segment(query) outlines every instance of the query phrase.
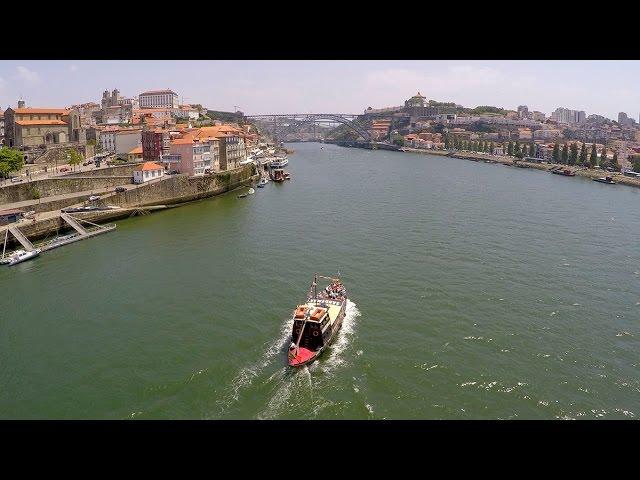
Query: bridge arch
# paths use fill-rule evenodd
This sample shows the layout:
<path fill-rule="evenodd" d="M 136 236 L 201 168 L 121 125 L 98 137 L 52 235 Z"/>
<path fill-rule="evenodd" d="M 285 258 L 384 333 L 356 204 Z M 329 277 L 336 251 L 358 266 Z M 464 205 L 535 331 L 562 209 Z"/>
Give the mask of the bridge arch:
<path fill-rule="evenodd" d="M 274 131 L 277 131 L 278 122 L 284 123 L 287 122 L 293 123 L 297 126 L 307 123 L 318 123 L 324 121 L 328 121 L 345 125 L 362 137 L 366 142 L 371 140 L 369 132 L 354 121 L 360 115 L 344 114 L 285 114 L 263 115 L 257 115 L 245 116 L 250 119 L 272 122 L 274 126 Z"/>

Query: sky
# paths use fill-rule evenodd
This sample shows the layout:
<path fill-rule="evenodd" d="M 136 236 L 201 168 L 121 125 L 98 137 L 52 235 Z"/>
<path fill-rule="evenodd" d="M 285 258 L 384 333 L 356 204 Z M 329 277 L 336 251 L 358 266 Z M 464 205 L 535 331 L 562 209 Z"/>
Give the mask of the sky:
<path fill-rule="evenodd" d="M 63 107 L 91 101 L 99 103 L 104 90 L 118 88 L 123 96 L 134 96 L 144 91 L 169 88 L 178 93 L 180 102 L 200 104 L 210 109 L 228 111 L 240 110 L 247 114 L 296 113 L 361 113 L 368 107 L 378 108 L 400 105 L 419 90 L 428 99 L 453 102 L 469 107 L 488 105 L 515 110 L 519 104 L 549 114 L 559 106 L 602 115 L 615 119 L 620 110 L 637 119 L 640 112 L 640 61 L 432 61 L 428 60 L 412 61 L 379 60 L 373 61 L 306 61 L 299 60 L 277 61 L 262 60 L 250 61 L 179 61 L 132 60 L 120 61 L 49 60 L 45 61 L 0 61 L 0 108 L 4 110 L 22 98 L 31 107 Z"/>

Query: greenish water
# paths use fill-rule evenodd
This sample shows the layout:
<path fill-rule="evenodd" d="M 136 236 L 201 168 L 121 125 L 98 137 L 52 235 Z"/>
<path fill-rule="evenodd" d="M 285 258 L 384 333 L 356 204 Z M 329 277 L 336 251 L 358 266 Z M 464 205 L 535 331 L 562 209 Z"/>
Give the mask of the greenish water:
<path fill-rule="evenodd" d="M 197 419 L 240 418 L 420 419 L 633 418 L 640 415 L 640 327 L 640 220 L 637 206 L 640 190 L 551 175 L 547 173 L 425 155 L 340 148 L 332 145 L 295 144 L 289 167 L 293 180 L 280 185 L 272 183 L 243 200 L 230 195 L 147 216 L 118 222 L 117 231 L 56 250 L 12 268 L 0 268 L 0 418 Z M 345 324 L 335 344 L 311 367 L 292 371 L 285 366 L 289 315 L 305 294 L 314 271 L 331 275 L 339 270 L 352 298 Z"/>

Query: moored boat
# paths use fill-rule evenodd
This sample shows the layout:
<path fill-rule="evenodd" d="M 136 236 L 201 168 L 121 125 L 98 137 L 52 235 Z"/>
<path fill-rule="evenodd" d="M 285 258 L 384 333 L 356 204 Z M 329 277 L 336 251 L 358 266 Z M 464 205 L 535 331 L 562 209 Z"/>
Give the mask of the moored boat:
<path fill-rule="evenodd" d="M 281 182 L 285 181 L 284 170 L 278 168 L 276 169 L 272 169 L 270 173 L 271 177 L 271 179 L 275 182 Z"/>
<path fill-rule="evenodd" d="M 575 176 L 575 172 L 569 169 L 565 169 L 561 168 L 562 169 L 551 170 L 551 173 L 564 176 Z"/>
<path fill-rule="evenodd" d="M 615 184 L 618 182 L 615 182 L 611 176 L 605 176 L 607 177 L 594 178 L 591 180 L 598 182 L 608 184 Z"/>
<path fill-rule="evenodd" d="M 19 250 L 15 251 L 12 255 L 7 258 L 9 258 L 8 265 L 11 266 L 25 261 L 38 256 L 41 252 L 40 248 L 31 251 Z"/>
<path fill-rule="evenodd" d="M 251 195 L 255 193 L 255 190 L 253 188 L 249 188 L 248 193 L 247 191 L 248 195 Z"/>
<path fill-rule="evenodd" d="M 271 162 L 271 167 L 274 168 L 282 168 L 287 165 L 289 161 L 287 156 L 274 156 Z"/>
<path fill-rule="evenodd" d="M 342 325 L 346 313 L 347 297 L 346 289 L 338 278 L 327 277 L 315 274 L 305 303 L 298 305 L 293 314 L 293 324 L 291 338 L 291 343 L 288 349 L 288 365 L 294 367 L 300 367 L 308 364 L 316 360 L 335 338 Z M 329 280 L 329 284 L 318 292 L 318 278 Z"/>

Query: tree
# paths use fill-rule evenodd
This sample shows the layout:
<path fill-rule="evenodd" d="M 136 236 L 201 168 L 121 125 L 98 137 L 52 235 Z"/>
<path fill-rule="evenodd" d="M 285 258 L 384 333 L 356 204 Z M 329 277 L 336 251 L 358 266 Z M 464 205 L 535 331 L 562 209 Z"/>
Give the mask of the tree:
<path fill-rule="evenodd" d="M 636 156 L 634 159 L 633 164 L 633 171 L 639 173 L 640 173 L 640 157 Z"/>
<path fill-rule="evenodd" d="M 552 159 L 554 163 L 559 163 L 560 159 L 560 153 L 559 144 L 556 142 L 554 146 L 552 155 Z"/>
<path fill-rule="evenodd" d="M 395 135 L 393 138 L 392 143 L 399 146 L 404 146 L 405 142 L 404 137 L 400 135 Z"/>
<path fill-rule="evenodd" d="M 507 150 L 507 154 L 510 156 L 513 156 L 514 152 L 514 147 L 512 142 L 510 141 L 508 144 Z"/>
<path fill-rule="evenodd" d="M 606 145 L 604 145 L 602 150 L 601 153 L 600 161 L 599 165 L 603 166 L 607 161 L 608 159 L 608 157 Z"/>
<path fill-rule="evenodd" d="M 586 146 L 584 142 L 583 142 L 581 146 L 581 148 L 579 156 L 579 163 L 582 165 L 586 165 L 587 161 L 587 155 Z"/>
<path fill-rule="evenodd" d="M 493 154 L 494 150 L 494 144 L 495 143 L 491 142 L 489 148 L 489 153 Z"/>
<path fill-rule="evenodd" d="M 568 151 L 568 147 L 566 143 L 565 143 L 562 150 L 561 159 L 561 163 L 566 164 L 568 164 L 568 157 L 569 159 Z"/>
<path fill-rule="evenodd" d="M 24 158 L 21 152 L 7 147 L 2 147 L 0 150 L 0 173 L 2 177 L 6 177 L 12 172 L 21 170 L 24 165 Z"/>
<path fill-rule="evenodd" d="M 445 149 L 448 149 L 450 145 L 450 143 L 448 135 L 445 135 L 444 138 L 444 143 Z"/>
<path fill-rule="evenodd" d="M 569 165 L 574 165 L 577 163 L 578 159 L 578 150 L 577 145 L 574 141 L 571 146 L 570 149 L 569 161 Z"/>
<path fill-rule="evenodd" d="M 75 166 L 79 165 L 83 160 L 83 155 L 75 149 L 69 149 L 68 153 L 69 155 L 69 164 L 73 166 L 75 170 Z"/>
<path fill-rule="evenodd" d="M 612 159 L 611 163 L 613 167 L 617 169 L 619 168 L 618 161 L 617 151 L 614 151 L 613 159 Z"/>
<path fill-rule="evenodd" d="M 592 168 L 596 166 L 597 164 L 597 153 L 595 141 L 593 144 L 592 142 L 592 147 L 589 159 L 589 163 Z"/>
<path fill-rule="evenodd" d="M 517 141 L 515 142 L 514 155 L 518 158 L 522 158 L 523 154 L 522 153 L 521 147 L 519 141 Z"/>
<path fill-rule="evenodd" d="M 532 141 L 529 146 L 529 156 L 535 158 L 536 154 L 536 150 L 535 145 Z"/>

